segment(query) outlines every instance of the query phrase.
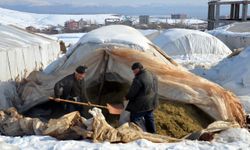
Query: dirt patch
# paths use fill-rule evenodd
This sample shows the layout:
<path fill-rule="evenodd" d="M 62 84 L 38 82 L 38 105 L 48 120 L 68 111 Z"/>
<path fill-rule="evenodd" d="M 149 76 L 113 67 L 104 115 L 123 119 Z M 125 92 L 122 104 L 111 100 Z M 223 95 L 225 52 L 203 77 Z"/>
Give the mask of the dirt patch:
<path fill-rule="evenodd" d="M 213 119 L 206 114 L 194 105 L 180 103 L 176 102 L 164 101 L 161 100 L 158 109 L 154 112 L 155 120 L 157 131 L 158 134 L 172 136 L 170 137 L 180 138 L 188 134 L 193 132 L 198 131 L 207 127 L 207 125 L 213 122 Z"/>

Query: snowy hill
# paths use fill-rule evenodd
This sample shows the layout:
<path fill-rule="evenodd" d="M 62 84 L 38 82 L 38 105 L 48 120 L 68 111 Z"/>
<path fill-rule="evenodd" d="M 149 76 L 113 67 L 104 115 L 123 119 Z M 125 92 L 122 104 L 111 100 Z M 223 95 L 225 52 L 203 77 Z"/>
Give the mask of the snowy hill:
<path fill-rule="evenodd" d="M 121 18 L 112 14 L 107 14 L 79 15 L 72 15 L 52 14 L 36 14 L 32 13 L 22 12 L 11 10 L 5 9 L 0 7 L 0 23 L 5 24 L 10 24 L 18 26 L 24 28 L 28 26 L 33 26 L 37 28 L 41 28 L 45 27 L 49 25 L 56 25 L 61 24 L 59 25 L 64 25 L 64 22 L 71 19 L 78 20 L 79 20 L 82 18 L 85 20 L 92 21 L 90 22 L 95 22 L 98 24 L 104 24 L 105 18 Z"/>
<path fill-rule="evenodd" d="M 107 14 L 94 14 L 78 15 L 48 14 L 39 14 L 23 12 L 1 8 L 0 6 L 0 23 L 5 24 L 9 24 L 16 25 L 16 26 L 24 28 L 28 26 L 33 26 L 37 28 L 42 28 L 46 27 L 50 25 L 64 25 L 64 22 L 71 19 L 77 20 L 77 21 L 81 19 L 81 18 L 87 21 L 94 22 L 98 24 L 104 24 L 106 18 L 118 18 L 122 20 L 125 19 L 123 15 Z M 166 22 L 170 24 L 182 23 L 187 25 L 196 24 L 206 23 L 207 22 L 202 20 L 196 19 L 166 19 L 162 19 L 162 16 L 154 17 L 153 15 L 150 20 L 151 22 L 166 23 Z M 139 23 L 139 16 L 130 16 L 134 23 Z"/>
<path fill-rule="evenodd" d="M 217 65 L 209 70 L 203 74 L 205 78 L 215 82 L 232 91 L 240 98 L 242 103 L 244 104 L 245 109 L 249 114 L 250 112 L 250 100 L 249 102 L 250 94 L 250 58 L 249 60 L 250 54 L 250 47 L 248 47 L 242 52 L 238 55 L 231 58 L 226 58 Z"/>

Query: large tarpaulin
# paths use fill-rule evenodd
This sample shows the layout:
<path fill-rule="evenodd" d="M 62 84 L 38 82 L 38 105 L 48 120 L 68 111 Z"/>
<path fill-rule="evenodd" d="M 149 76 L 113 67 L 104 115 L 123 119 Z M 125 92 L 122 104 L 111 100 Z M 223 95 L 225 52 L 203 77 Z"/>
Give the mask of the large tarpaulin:
<path fill-rule="evenodd" d="M 173 56 L 182 55 L 190 57 L 194 55 L 194 56 L 198 54 L 201 55 L 206 55 L 210 54 L 217 55 L 221 55 L 225 56 L 225 57 L 231 53 L 231 50 L 221 41 L 215 37 L 207 33 L 195 30 L 185 29 L 170 29 L 162 32 L 152 40 L 155 44 L 165 51 L 168 55 Z"/>
<path fill-rule="evenodd" d="M 21 96 L 22 100 L 22 106 L 18 108 L 21 111 L 25 111 L 38 104 L 47 101 L 49 96 L 53 96 L 53 88 L 55 83 L 67 75 L 72 73 L 78 65 L 82 65 L 84 64 L 88 66 L 86 81 L 86 88 L 90 87 L 101 78 L 103 74 L 108 74 L 111 76 L 105 76 L 105 80 L 109 81 L 113 81 L 121 83 L 131 83 L 133 78 L 133 74 L 130 68 L 131 64 L 139 61 L 149 70 L 157 75 L 159 79 L 159 95 L 164 99 L 186 103 L 195 105 L 200 108 L 216 120 L 230 120 L 239 122 L 243 126 L 245 122 L 244 111 L 237 97 L 231 92 L 224 89 L 220 86 L 205 79 L 191 73 L 176 63 L 164 53 L 156 47 L 148 40 L 134 29 L 124 26 L 108 26 L 93 31 L 87 34 L 62 58 L 50 66 L 49 69 L 44 72 L 34 72 L 27 78 L 27 82 L 22 88 Z M 134 39 L 135 42 L 131 41 L 130 37 L 136 37 L 140 40 Z M 104 37 L 101 36 L 103 33 Z"/>
<path fill-rule="evenodd" d="M 60 51 L 59 43 L 58 42 L 39 35 L 33 34 L 18 28 L 12 26 L 0 25 L 0 60 L 1 66 L 0 77 L 0 81 L 5 81 L 10 80 L 21 79 L 27 76 L 31 71 L 41 69 L 45 67 L 57 58 Z"/>

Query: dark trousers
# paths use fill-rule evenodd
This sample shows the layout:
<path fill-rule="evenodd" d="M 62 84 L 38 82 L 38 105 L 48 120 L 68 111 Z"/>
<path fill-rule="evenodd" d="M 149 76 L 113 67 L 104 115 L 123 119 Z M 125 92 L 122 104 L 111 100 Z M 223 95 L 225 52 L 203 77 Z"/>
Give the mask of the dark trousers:
<path fill-rule="evenodd" d="M 66 113 L 70 113 L 74 111 L 78 111 L 81 115 L 81 116 L 85 115 L 83 113 L 83 106 L 78 105 L 69 103 L 64 103 L 64 108 L 66 112 Z M 75 101 L 71 96 L 66 97 L 68 98 L 64 98 L 62 99 L 66 99 L 70 100 Z"/>
<path fill-rule="evenodd" d="M 83 113 L 83 106 L 79 106 L 75 104 L 71 104 L 67 103 L 66 105 L 65 103 L 65 108 L 67 113 L 70 113 L 74 111 L 78 111 L 81 115 L 81 116 L 85 115 Z"/>
<path fill-rule="evenodd" d="M 153 110 L 149 111 L 148 111 L 136 113 L 131 113 L 130 116 L 130 121 L 133 122 L 139 126 L 143 129 L 150 133 L 156 133 L 156 130 L 154 122 Z"/>

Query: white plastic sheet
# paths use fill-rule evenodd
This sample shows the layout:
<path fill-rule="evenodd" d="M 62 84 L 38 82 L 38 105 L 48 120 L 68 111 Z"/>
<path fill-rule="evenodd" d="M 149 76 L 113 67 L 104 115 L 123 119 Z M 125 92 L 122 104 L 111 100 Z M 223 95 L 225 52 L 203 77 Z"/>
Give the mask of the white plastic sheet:
<path fill-rule="evenodd" d="M 216 64 L 231 53 L 231 51 L 225 44 L 215 37 L 209 34 L 199 31 L 195 30 L 183 29 L 169 29 L 156 34 L 152 40 L 154 44 L 158 46 L 174 59 L 177 62 L 185 67 L 190 70 L 201 67 L 207 69 Z"/>
<path fill-rule="evenodd" d="M 1 65 L 0 77 L 0 81 L 4 81 L 24 78 L 26 74 L 27 76 L 31 71 L 46 67 L 50 63 L 57 58 L 60 51 L 60 48 L 58 42 L 41 36 L 29 33 L 21 29 L 16 28 L 11 26 L 0 25 L 0 57 Z"/>

